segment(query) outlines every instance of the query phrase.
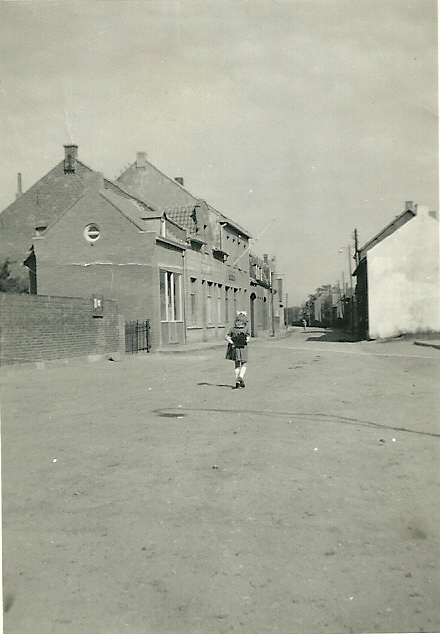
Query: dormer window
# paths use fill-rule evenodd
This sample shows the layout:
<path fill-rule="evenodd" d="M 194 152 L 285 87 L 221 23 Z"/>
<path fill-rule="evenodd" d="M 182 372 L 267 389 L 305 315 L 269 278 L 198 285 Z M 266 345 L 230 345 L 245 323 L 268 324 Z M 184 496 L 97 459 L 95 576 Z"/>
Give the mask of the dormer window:
<path fill-rule="evenodd" d="M 100 230 L 97 224 L 92 223 L 87 226 L 84 230 L 84 236 L 87 241 L 91 243 L 95 242 L 99 239 L 100 235 Z"/>

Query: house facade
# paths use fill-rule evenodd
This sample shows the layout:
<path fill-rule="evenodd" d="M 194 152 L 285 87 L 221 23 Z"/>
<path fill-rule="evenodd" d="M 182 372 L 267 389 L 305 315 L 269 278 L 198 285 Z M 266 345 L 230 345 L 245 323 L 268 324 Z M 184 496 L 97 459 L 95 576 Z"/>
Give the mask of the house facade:
<path fill-rule="evenodd" d="M 249 245 L 250 233 L 203 200 L 192 195 L 184 186 L 183 177 L 169 178 L 148 161 L 144 152 L 138 152 L 136 161 L 116 179 L 126 190 L 146 200 L 187 231 L 187 245 L 184 258 L 184 283 L 185 341 L 191 343 L 223 339 L 238 310 L 249 311 Z"/>
<path fill-rule="evenodd" d="M 273 336 L 275 329 L 275 301 L 274 297 L 275 291 L 272 280 L 273 273 L 267 254 L 263 255 L 263 260 L 254 254 L 250 254 L 249 260 L 250 268 L 250 326 L 251 336 L 256 337 L 269 334 Z"/>
<path fill-rule="evenodd" d="M 354 274 L 357 280 L 356 289 L 356 297 L 358 332 L 361 337 L 372 339 L 394 337 L 405 333 L 440 332 L 439 255 L 439 224 L 437 214 L 424 205 L 414 205 L 411 201 L 406 203 L 405 210 L 359 250 L 358 257 L 358 265 Z"/>
<path fill-rule="evenodd" d="M 33 242 L 37 268 L 37 288 L 40 295 L 78 297 L 103 297 L 104 309 L 106 300 L 116 301 L 126 321 L 149 321 L 154 345 L 184 342 L 184 309 L 182 304 L 184 264 L 187 232 L 167 218 L 163 212 L 154 211 L 136 199 L 121 195 L 105 187 L 102 175 L 94 172 L 84 177 L 84 190 L 82 196 L 35 237 Z"/>

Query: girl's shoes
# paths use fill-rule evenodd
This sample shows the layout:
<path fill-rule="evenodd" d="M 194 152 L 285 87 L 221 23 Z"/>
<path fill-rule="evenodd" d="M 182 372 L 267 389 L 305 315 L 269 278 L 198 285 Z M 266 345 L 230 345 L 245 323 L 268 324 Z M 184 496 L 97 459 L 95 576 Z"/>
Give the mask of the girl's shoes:
<path fill-rule="evenodd" d="M 239 387 L 244 388 L 245 388 L 245 384 L 243 379 L 241 378 L 239 378 Z"/>
<path fill-rule="evenodd" d="M 241 385 L 239 384 L 241 383 L 237 381 L 235 385 L 235 389 L 239 389 Z"/>

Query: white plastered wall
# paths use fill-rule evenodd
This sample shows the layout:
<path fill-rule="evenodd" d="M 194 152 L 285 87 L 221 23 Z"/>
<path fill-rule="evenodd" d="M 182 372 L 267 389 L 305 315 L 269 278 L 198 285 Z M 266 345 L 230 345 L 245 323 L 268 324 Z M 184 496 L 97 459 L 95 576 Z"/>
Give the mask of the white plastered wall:
<path fill-rule="evenodd" d="M 404 333 L 433 332 L 440 332 L 439 254 L 439 222 L 429 214 L 429 208 L 418 204 L 416 216 L 373 248 L 368 252 L 369 336 L 373 339 L 391 337 Z"/>

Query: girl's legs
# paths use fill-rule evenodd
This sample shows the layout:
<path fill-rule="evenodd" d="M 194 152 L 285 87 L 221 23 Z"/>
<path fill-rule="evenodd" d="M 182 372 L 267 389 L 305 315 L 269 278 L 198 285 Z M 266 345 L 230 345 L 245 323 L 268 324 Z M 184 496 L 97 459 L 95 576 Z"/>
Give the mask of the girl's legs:
<path fill-rule="evenodd" d="M 240 363 L 239 361 L 235 361 L 235 376 L 237 384 L 239 380 L 240 370 Z"/>
<path fill-rule="evenodd" d="M 242 362 L 241 365 L 239 372 L 239 378 L 243 380 L 246 372 L 246 362 Z"/>

